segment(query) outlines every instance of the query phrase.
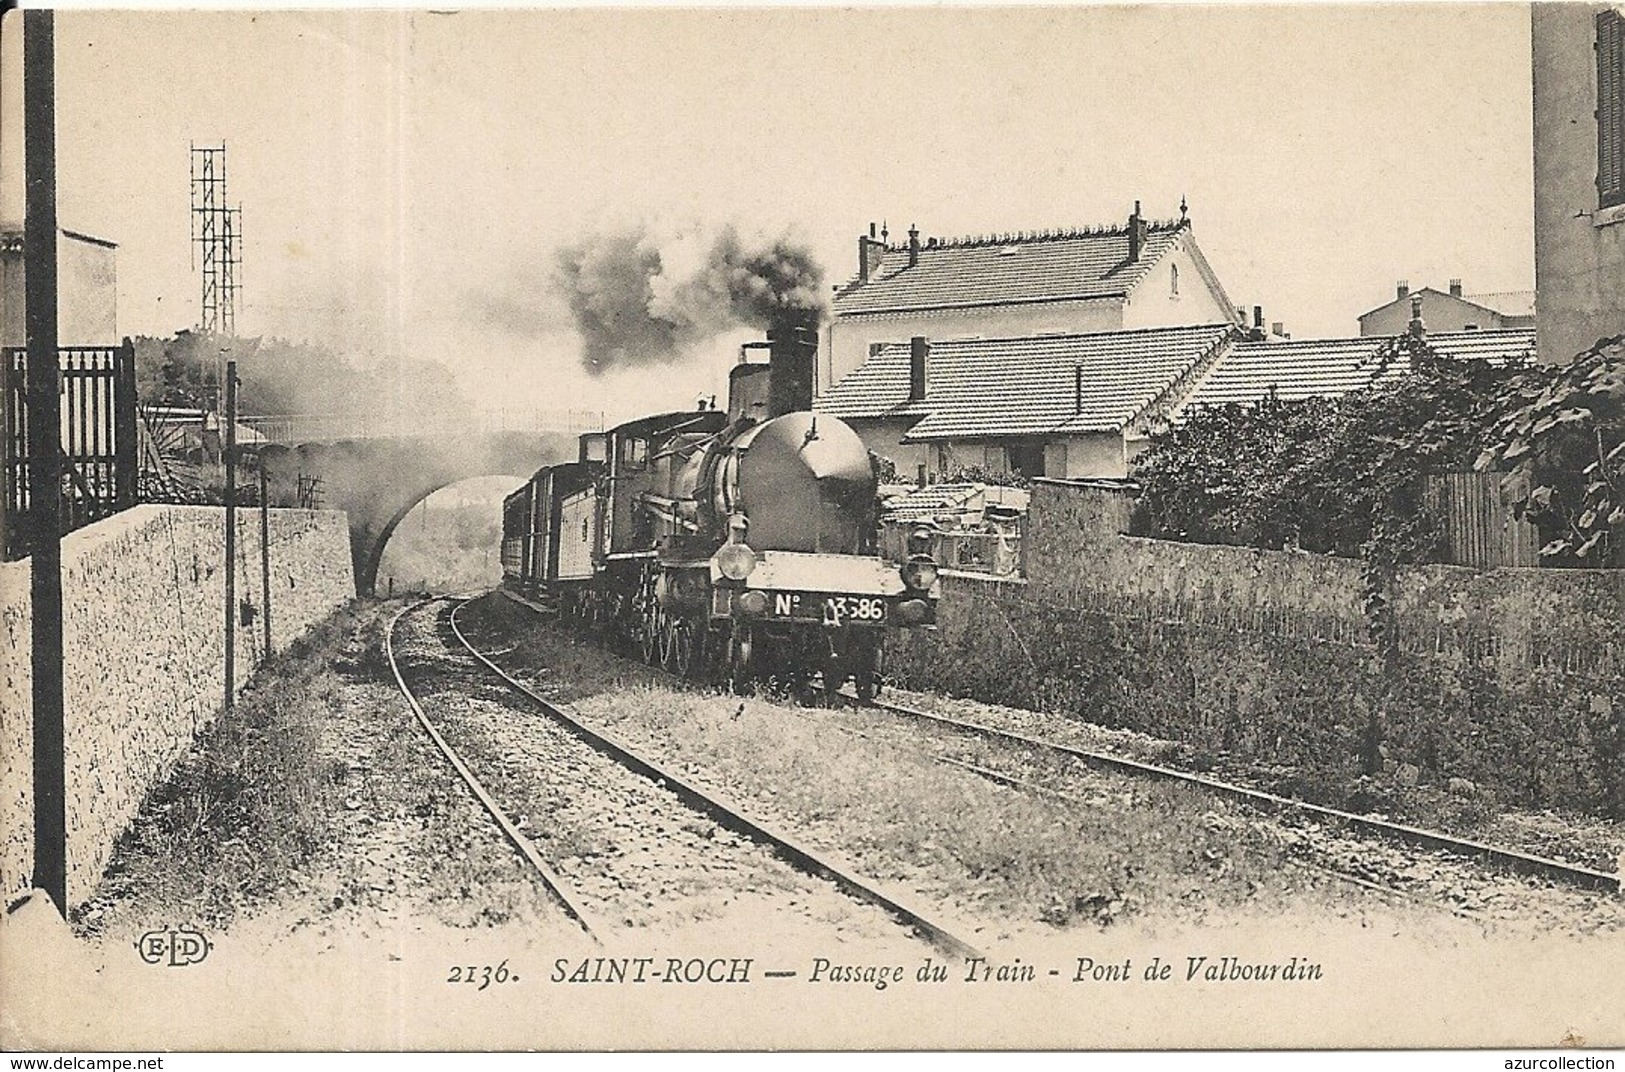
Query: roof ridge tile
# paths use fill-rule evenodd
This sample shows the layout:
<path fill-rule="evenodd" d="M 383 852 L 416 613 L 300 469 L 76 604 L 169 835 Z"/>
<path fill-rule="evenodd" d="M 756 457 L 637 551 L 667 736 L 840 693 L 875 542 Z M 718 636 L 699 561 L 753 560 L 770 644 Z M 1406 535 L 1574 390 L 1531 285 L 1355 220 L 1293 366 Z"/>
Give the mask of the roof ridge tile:
<path fill-rule="evenodd" d="M 1089 224 L 1067 227 L 1053 227 L 1001 232 L 992 232 L 946 237 L 935 236 L 922 240 L 920 248 L 922 253 L 931 250 L 966 249 L 1008 245 L 1013 243 L 1070 240 L 1082 238 L 1124 236 L 1128 234 L 1128 224 Z M 1191 227 L 1189 217 L 1183 219 L 1171 218 L 1145 221 L 1147 233 L 1174 233 Z M 884 248 L 889 253 L 908 253 L 910 246 L 906 243 L 887 243 Z"/>

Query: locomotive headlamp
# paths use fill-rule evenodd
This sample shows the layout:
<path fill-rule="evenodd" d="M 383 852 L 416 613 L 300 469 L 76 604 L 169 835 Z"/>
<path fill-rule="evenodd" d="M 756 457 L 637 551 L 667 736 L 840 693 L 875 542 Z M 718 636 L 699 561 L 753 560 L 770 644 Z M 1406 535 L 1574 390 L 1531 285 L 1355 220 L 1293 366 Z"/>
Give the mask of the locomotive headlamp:
<path fill-rule="evenodd" d="M 746 543 L 736 542 L 723 545 L 716 553 L 713 560 L 718 570 L 725 578 L 735 581 L 742 581 L 750 574 L 757 564 L 757 555 Z"/>
<path fill-rule="evenodd" d="M 922 526 L 912 530 L 907 539 L 907 548 L 910 555 L 930 554 L 933 532 L 931 528 Z"/>
<path fill-rule="evenodd" d="M 766 614 L 769 606 L 769 599 L 767 593 L 759 590 L 752 590 L 743 593 L 739 596 L 738 605 L 741 612 L 749 617 L 760 617 Z"/>
<path fill-rule="evenodd" d="M 905 585 L 911 590 L 922 591 L 929 590 L 938 578 L 938 566 L 929 556 L 918 555 L 910 558 L 901 568 L 900 574 Z"/>

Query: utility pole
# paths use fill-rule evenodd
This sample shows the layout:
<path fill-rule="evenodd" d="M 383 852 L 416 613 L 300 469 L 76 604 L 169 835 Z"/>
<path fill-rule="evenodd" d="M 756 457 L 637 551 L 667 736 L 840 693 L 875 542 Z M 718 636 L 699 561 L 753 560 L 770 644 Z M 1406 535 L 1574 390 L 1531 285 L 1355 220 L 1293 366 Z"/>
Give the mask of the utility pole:
<path fill-rule="evenodd" d="M 236 436 L 237 380 L 235 359 L 229 359 L 226 365 L 225 397 L 226 405 L 224 436 L 225 486 L 224 493 L 225 519 L 224 549 L 225 555 L 225 602 L 224 709 L 230 711 L 234 706 L 235 637 L 236 627 L 235 583 L 236 503 Z"/>
<path fill-rule="evenodd" d="M 31 570 L 34 857 L 33 885 L 49 893 L 60 913 L 67 910 L 67 857 L 65 803 L 65 746 L 62 655 L 63 649 L 60 528 L 61 463 L 57 297 L 58 260 L 55 165 L 54 15 L 47 9 L 24 11 L 25 184 L 26 188 L 24 244 L 29 510 Z"/>
<path fill-rule="evenodd" d="M 261 552 L 264 648 L 264 658 L 269 659 L 272 654 L 271 599 L 270 589 L 269 526 L 268 480 L 262 446 L 258 459 Z"/>

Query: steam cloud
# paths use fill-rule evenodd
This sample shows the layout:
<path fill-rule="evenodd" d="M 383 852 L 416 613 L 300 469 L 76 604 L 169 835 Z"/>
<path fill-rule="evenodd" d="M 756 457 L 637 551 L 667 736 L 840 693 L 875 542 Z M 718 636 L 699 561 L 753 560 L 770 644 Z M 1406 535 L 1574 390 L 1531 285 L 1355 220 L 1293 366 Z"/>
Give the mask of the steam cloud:
<path fill-rule="evenodd" d="M 595 376 L 613 369 L 670 363 L 685 356 L 691 349 L 727 329 L 743 325 L 766 329 L 785 315 L 796 315 L 816 324 L 822 313 L 823 272 L 808 250 L 786 237 L 752 245 L 730 226 L 708 243 L 692 236 L 661 243 L 642 228 L 594 236 L 559 252 L 553 285 L 566 302 L 583 341 L 582 363 Z"/>

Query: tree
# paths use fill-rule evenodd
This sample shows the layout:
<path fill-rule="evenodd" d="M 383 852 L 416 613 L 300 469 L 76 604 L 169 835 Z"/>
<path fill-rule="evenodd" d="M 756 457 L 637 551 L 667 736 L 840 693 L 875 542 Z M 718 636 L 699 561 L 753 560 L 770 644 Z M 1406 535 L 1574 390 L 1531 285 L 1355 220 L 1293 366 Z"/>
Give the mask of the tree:
<path fill-rule="evenodd" d="M 1514 499 L 1518 509 L 1540 527 L 1546 540 L 1540 555 L 1557 565 L 1600 566 L 1619 561 L 1625 548 L 1619 529 L 1625 521 L 1625 335 L 1600 340 L 1568 365 L 1531 369 L 1515 383 L 1493 429 L 1489 444 L 1476 461 L 1479 468 L 1510 469 L 1508 486 L 1525 489 Z"/>
<path fill-rule="evenodd" d="M 1137 530 L 1165 538 L 1333 553 L 1391 565 L 1428 559 L 1441 539 L 1439 520 L 1429 513 L 1422 493 L 1426 474 L 1468 465 L 1482 447 L 1518 370 L 1481 361 L 1441 358 L 1419 337 L 1406 335 L 1387 342 L 1376 355 L 1375 384 L 1337 398 L 1281 399 L 1273 392 L 1255 404 L 1234 404 L 1195 411 L 1185 422 L 1157 436 L 1136 467 L 1142 491 L 1137 514 Z M 1382 373 L 1401 360 L 1410 367 L 1388 379 Z"/>

